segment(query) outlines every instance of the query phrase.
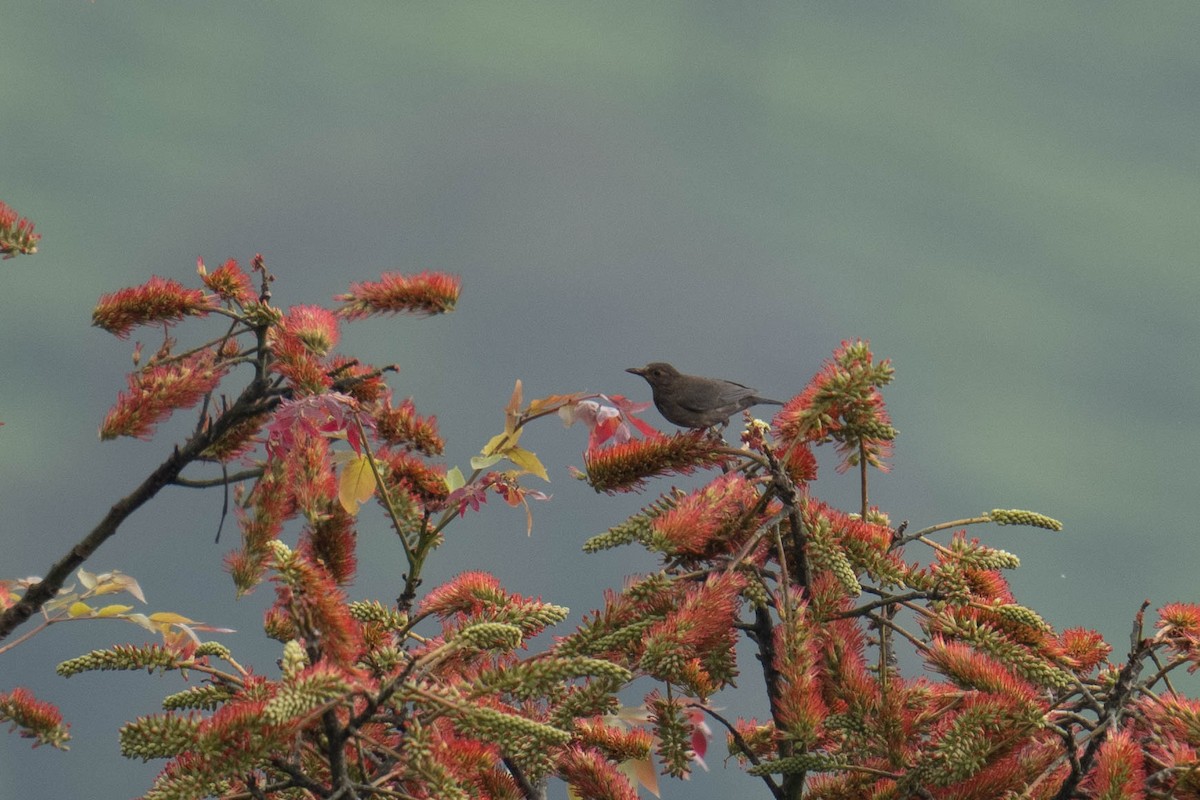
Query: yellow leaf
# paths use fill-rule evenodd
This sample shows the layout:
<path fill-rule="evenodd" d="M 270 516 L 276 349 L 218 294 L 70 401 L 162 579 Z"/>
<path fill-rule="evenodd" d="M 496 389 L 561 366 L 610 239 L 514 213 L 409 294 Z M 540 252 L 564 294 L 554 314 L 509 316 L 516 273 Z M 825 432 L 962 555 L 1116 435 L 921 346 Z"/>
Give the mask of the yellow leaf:
<path fill-rule="evenodd" d="M 145 599 L 140 586 L 135 579 L 118 571 L 97 576 L 98 582 L 95 588 L 94 594 L 99 595 L 120 592 L 128 592 L 144 604 Z"/>
<path fill-rule="evenodd" d="M 192 623 L 193 620 L 173 612 L 158 612 L 150 614 L 148 618 L 155 623 L 164 624 L 169 624 Z"/>
<path fill-rule="evenodd" d="M 68 608 L 68 616 L 75 618 L 84 616 L 88 616 L 94 613 L 94 609 L 87 604 L 81 601 L 77 601 Z"/>
<path fill-rule="evenodd" d="M 456 466 L 448 470 L 444 478 L 448 489 L 451 492 L 455 491 L 465 485 L 465 478 L 461 470 Z"/>
<path fill-rule="evenodd" d="M 120 615 L 132 610 L 133 606 L 116 604 L 112 604 L 104 607 L 98 610 L 97 616 L 106 618 Z"/>
<path fill-rule="evenodd" d="M 481 470 L 486 469 L 499 461 L 503 458 L 503 454 L 492 454 L 494 455 L 478 456 L 474 457 L 469 461 L 473 470 Z"/>
<path fill-rule="evenodd" d="M 367 456 L 363 455 L 351 460 L 343 467 L 339 484 L 339 501 L 348 514 L 353 515 L 357 513 L 360 504 L 373 496 L 376 488 L 376 480 Z"/>
<path fill-rule="evenodd" d="M 505 432 L 494 436 L 487 442 L 481 452 L 482 456 L 490 456 L 498 453 L 502 453 L 519 441 L 520 433 L 518 432 L 513 433 Z"/>
<path fill-rule="evenodd" d="M 549 478 L 545 468 L 534 453 L 519 447 L 513 447 L 505 452 L 505 456 L 512 462 L 526 471 L 539 477 L 548 482 Z"/>

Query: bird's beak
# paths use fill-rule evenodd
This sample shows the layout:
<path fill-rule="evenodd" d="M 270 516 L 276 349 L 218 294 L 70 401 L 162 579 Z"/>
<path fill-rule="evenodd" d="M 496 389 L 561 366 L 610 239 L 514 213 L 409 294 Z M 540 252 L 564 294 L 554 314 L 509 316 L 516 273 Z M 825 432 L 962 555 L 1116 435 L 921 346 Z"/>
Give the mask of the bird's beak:
<path fill-rule="evenodd" d="M 644 375 L 644 368 L 627 368 L 625 371 L 639 376 Z"/>

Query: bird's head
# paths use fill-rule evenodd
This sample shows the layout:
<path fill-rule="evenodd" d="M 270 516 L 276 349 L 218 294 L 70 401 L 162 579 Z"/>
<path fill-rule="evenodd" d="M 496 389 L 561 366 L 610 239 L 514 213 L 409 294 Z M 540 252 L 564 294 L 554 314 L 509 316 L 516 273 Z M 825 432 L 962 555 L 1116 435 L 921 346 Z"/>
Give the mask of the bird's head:
<path fill-rule="evenodd" d="M 641 376 L 653 387 L 668 385 L 681 374 L 667 362 L 652 362 L 641 368 L 628 368 L 627 372 Z"/>

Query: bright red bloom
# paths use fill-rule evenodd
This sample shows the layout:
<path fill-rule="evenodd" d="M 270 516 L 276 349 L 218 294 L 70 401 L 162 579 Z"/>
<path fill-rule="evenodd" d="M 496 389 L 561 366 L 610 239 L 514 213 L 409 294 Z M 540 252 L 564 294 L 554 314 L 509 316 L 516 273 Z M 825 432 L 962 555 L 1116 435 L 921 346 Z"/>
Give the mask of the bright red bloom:
<path fill-rule="evenodd" d="M 756 527 L 757 519 L 747 518 L 748 512 L 755 506 L 759 498 L 757 491 L 741 474 L 734 472 L 717 478 L 702 488 L 683 498 L 672 508 L 653 520 L 653 529 L 671 546 L 673 554 L 697 556 L 709 556 L 737 547 L 736 541 L 731 544 L 730 538 L 738 539 Z"/>
<path fill-rule="evenodd" d="M 297 337 L 284 335 L 276 338 L 272 343 L 272 349 L 275 359 L 271 366 L 272 371 L 283 375 L 300 396 L 320 395 L 332 386 L 333 382 L 326 367 L 318 357 Z"/>
<path fill-rule="evenodd" d="M 156 424 L 178 409 L 193 406 L 216 388 L 226 371 L 225 367 L 216 365 L 212 351 L 204 350 L 178 360 L 157 364 L 131 374 L 128 379 L 129 390 L 120 394 L 116 403 L 105 418 L 100 430 L 101 439 L 105 440 L 123 436 L 149 438 Z"/>
<path fill-rule="evenodd" d="M 417 457 L 401 451 L 381 451 L 376 453 L 377 459 L 385 465 L 389 483 L 396 488 L 411 493 L 424 505 L 434 508 L 442 508 L 450 492 L 444 477 L 444 469 L 432 467 Z"/>
<path fill-rule="evenodd" d="M 238 265 L 236 260 L 230 259 L 214 272 L 209 275 L 202 260 L 198 259 L 198 272 L 205 285 L 223 300 L 230 301 L 243 305 L 256 300 L 256 294 L 250 278 Z"/>
<path fill-rule="evenodd" d="M 339 324 L 337 318 L 332 312 L 322 307 L 309 305 L 297 305 L 290 308 L 276 330 L 277 335 L 294 337 L 303 343 L 306 348 L 317 357 L 326 357 L 334 348 L 340 339 Z"/>
<path fill-rule="evenodd" d="M 1142 749 L 1126 729 L 1110 734 L 1101 746 L 1096 759 L 1095 769 L 1089 774 L 1085 783 L 1089 797 L 1104 798 L 1120 798 L 1124 800 L 1142 800 L 1145 796 L 1145 767 Z"/>
<path fill-rule="evenodd" d="M 800 394 L 788 401 L 774 419 L 774 428 L 787 449 L 805 443 L 835 442 L 844 459 L 837 468 L 842 471 L 864 459 L 870 465 L 883 470 L 887 468 L 884 460 L 891 455 L 891 443 L 896 434 L 878 388 L 892 380 L 893 371 L 888 359 L 875 364 L 867 343 L 862 341 L 844 341 Z"/>
<path fill-rule="evenodd" d="M 614 765 L 607 761 L 601 753 L 595 749 L 573 746 L 566 749 L 558 759 L 559 775 L 572 786 L 578 796 L 592 800 L 638 800 L 638 794 L 636 790 Z"/>
<path fill-rule="evenodd" d="M 337 504 L 331 504 L 327 515 L 313 522 L 300 542 L 300 550 L 303 556 L 324 566 L 339 585 L 346 585 L 353 581 L 357 565 L 354 519 Z"/>
<path fill-rule="evenodd" d="M 1098 632 L 1083 628 L 1072 628 L 1061 631 L 1058 638 L 1060 657 L 1076 670 L 1087 673 L 1104 661 L 1112 650 L 1111 645 L 1107 644 Z"/>
<path fill-rule="evenodd" d="M 34 747 L 46 744 L 62 749 L 66 749 L 65 744 L 70 738 L 68 731 L 69 725 L 63 725 L 61 713 L 55 706 L 36 699 L 28 690 L 19 687 L 6 694 L 0 692 L 0 720 L 10 721 L 19 729 L 21 737 L 35 739 Z"/>
<path fill-rule="evenodd" d="M 37 243 L 41 240 L 41 235 L 34 232 L 34 225 L 29 219 L 20 217 L 15 210 L 0 201 L 0 254 L 5 259 L 13 258 L 18 254 L 33 254 L 37 252 Z"/>
<path fill-rule="evenodd" d="M 412 399 L 407 397 L 398 407 L 387 405 L 374 413 L 379 435 L 387 444 L 399 445 L 416 450 L 427 455 L 440 455 L 444 448 L 444 441 L 438 433 L 436 416 L 422 417 L 417 414 Z"/>
<path fill-rule="evenodd" d="M 507 603 L 508 596 L 502 588 L 499 579 L 489 573 L 478 571 L 468 571 L 460 574 L 449 582 L 429 592 L 420 603 L 419 614 L 433 614 L 444 619 L 454 614 L 468 614 L 477 613 L 485 608 Z"/>
<path fill-rule="evenodd" d="M 350 615 L 347 598 L 328 571 L 299 553 L 292 553 L 278 567 L 275 608 L 284 613 L 305 639 L 319 645 L 322 657 L 343 668 L 352 668 L 361 654 L 361 631 L 359 623 Z"/>
<path fill-rule="evenodd" d="M 337 310 L 338 315 L 350 319 L 362 319 L 372 314 L 405 312 L 421 315 L 429 315 L 451 311 L 455 307 L 461 288 L 461 279 L 448 274 L 427 271 L 411 276 L 395 273 L 384 273 L 378 282 L 353 283 L 348 293 L 333 298 L 346 304 Z"/>
<path fill-rule="evenodd" d="M 381 371 L 377 368 L 340 354 L 335 354 L 330 358 L 328 373 L 345 393 L 365 405 L 372 405 L 388 396 L 389 390 L 382 377 Z"/>
<path fill-rule="evenodd" d="M 123 339 L 137 326 L 158 323 L 168 324 L 179 321 L 188 316 L 205 316 L 213 309 L 212 300 L 199 289 L 189 289 L 174 280 L 154 276 L 141 286 L 127 288 L 102 296 L 93 311 L 93 325 L 104 329 Z"/>
<path fill-rule="evenodd" d="M 641 490 L 647 478 L 669 474 L 690 474 L 697 469 L 718 466 L 726 462 L 729 457 L 717 451 L 722 445 L 708 436 L 706 431 L 698 430 L 678 433 L 672 436 L 630 441 L 604 449 L 585 453 L 585 467 L 589 483 L 598 491 L 610 493 Z"/>

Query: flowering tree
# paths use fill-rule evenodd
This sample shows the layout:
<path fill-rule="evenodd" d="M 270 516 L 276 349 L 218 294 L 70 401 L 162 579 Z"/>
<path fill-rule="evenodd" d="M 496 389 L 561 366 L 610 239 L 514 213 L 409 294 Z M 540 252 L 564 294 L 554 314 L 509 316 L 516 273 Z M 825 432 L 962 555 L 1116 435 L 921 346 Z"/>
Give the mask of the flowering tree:
<path fill-rule="evenodd" d="M 274 306 L 266 264 L 255 256 L 247 273 L 233 260 L 210 272 L 199 264 L 200 289 L 159 277 L 100 298 L 93 323 L 121 338 L 144 326 L 163 329 L 161 345 L 137 367 L 101 426 L 101 437 L 153 437 L 156 424 L 178 410 L 196 409 L 193 434 L 39 579 L 0 583 L 0 640 L 37 615 L 42 624 L 0 648 L 0 653 L 62 618 L 120 617 L 155 632 L 160 641 L 90 652 L 57 667 L 64 677 L 88 670 L 139 669 L 196 674 L 204 679 L 164 699 L 164 713 L 128 722 L 119 735 L 126 756 L 167 761 L 146 797 L 544 798 L 550 778 L 565 780 L 573 797 L 632 800 L 640 787 L 657 795 L 656 773 L 685 777 L 703 756 L 713 727 L 767 796 L 778 798 L 947 798 L 1200 797 L 1200 705 L 1174 691 L 1170 671 L 1200 664 L 1200 607 L 1175 603 L 1160 610 L 1155 633 L 1144 633 L 1140 611 L 1125 659 L 1109 663 L 1110 648 L 1091 630 L 1056 631 L 1014 598 L 1003 576 L 1018 558 L 965 536 L 968 525 L 1024 525 L 1058 531 L 1059 522 L 1029 511 L 999 510 L 910 532 L 868 502 L 869 472 L 885 468 L 895 434 L 880 394 L 893 372 L 861 342 L 846 342 L 769 424 L 750 419 L 737 447 L 712 430 L 661 434 L 636 416 L 642 407 L 618 396 L 566 394 L 524 401 L 519 381 L 505 409 L 505 427 L 484 445 L 467 474 L 435 462 L 444 445 L 435 420 L 394 399 L 384 380 L 391 368 L 371 366 L 335 352 L 341 324 L 373 314 L 436 314 L 455 308 L 460 282 L 443 274 L 396 275 L 351 286 L 335 308 Z M 420 577 L 450 524 L 497 494 L 514 507 L 545 497 L 523 483 L 547 470 L 519 441 L 526 425 L 551 414 L 590 429 L 581 478 L 605 493 L 641 491 L 662 476 L 712 473 L 695 491 L 667 490 L 634 516 L 587 541 L 585 551 L 636 545 L 656 554 L 660 567 L 614 591 L 573 631 L 529 655 L 529 639 L 566 618 L 566 608 L 508 592 L 489 574 L 472 570 L 425 592 Z M 139 507 L 171 483 L 231 491 L 242 540 L 226 562 L 238 593 L 269 580 L 276 594 L 263 628 L 280 646 L 279 663 L 260 673 L 202 634 L 218 630 L 172 613 L 136 614 L 126 605 L 97 606 L 101 594 L 141 592 L 129 575 L 87 573 L 80 566 Z M 358 511 L 371 500 L 383 509 L 406 567 L 395 601 L 348 601 L 355 578 Z M 17 687 L 0 695 L 0 716 L 38 743 L 62 747 L 69 736 L 56 709 Z M 817 499 L 814 448 L 830 443 L 858 478 L 862 498 L 851 513 Z M 710 701 L 739 675 L 762 688 L 769 716 L 730 719 Z M 36 250 L 34 227 L 2 206 L 0 247 L 6 255 Z M 183 349 L 169 332 L 192 318 L 221 324 L 213 335 Z M 622 708 L 617 693 L 637 678 L 655 685 L 638 708 Z M 739 664 L 736 645 L 750 644 L 757 664 Z M 898 664 L 920 659 L 926 674 L 907 676 Z"/>

